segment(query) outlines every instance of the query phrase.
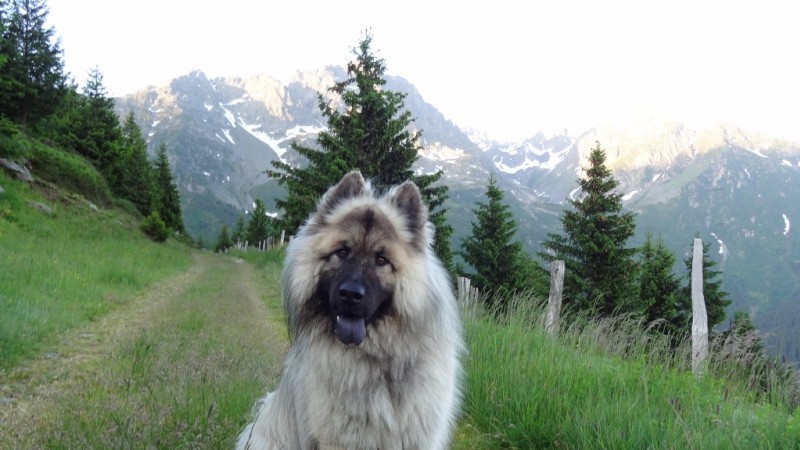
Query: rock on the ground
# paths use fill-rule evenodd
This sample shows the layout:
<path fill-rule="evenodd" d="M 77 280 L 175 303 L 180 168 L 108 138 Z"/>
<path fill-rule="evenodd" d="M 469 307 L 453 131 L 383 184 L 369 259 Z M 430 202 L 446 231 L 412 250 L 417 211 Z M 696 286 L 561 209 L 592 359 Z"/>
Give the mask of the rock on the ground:
<path fill-rule="evenodd" d="M 4 158 L 0 158 L 0 166 L 17 178 L 24 181 L 29 182 L 33 182 L 34 180 L 29 170 L 13 161 Z"/>
<path fill-rule="evenodd" d="M 29 200 L 28 205 L 31 207 L 40 211 L 45 214 L 49 216 L 53 214 L 53 212 L 52 208 L 44 204 L 38 202 L 30 201 Z"/>

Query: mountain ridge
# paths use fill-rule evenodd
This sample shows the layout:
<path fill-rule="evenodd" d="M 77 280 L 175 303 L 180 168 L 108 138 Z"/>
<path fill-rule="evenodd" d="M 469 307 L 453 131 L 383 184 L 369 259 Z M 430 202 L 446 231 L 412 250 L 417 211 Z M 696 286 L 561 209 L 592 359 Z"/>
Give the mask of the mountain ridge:
<path fill-rule="evenodd" d="M 444 168 L 444 182 L 450 187 L 449 218 L 455 229 L 454 246 L 467 232 L 474 202 L 482 197 L 489 174 L 494 173 L 513 208 L 519 224 L 518 236 L 529 252 L 535 252 L 546 233 L 560 231 L 559 216 L 568 199 L 579 195 L 577 180 L 590 149 L 599 142 L 619 183 L 625 207 L 636 212 L 639 234 L 649 231 L 662 235 L 680 259 L 696 233 L 724 251 L 719 258 L 726 271 L 724 287 L 734 295 L 734 308 L 750 310 L 759 327 L 786 316 L 784 309 L 799 313 L 787 305 L 800 298 L 800 252 L 792 243 L 792 221 L 800 219 L 800 145 L 721 123 L 705 129 L 694 129 L 681 122 L 646 114 L 633 117 L 629 123 L 604 123 L 576 135 L 535 133 L 520 143 L 497 142 L 473 130 L 462 130 L 423 98 L 410 82 L 401 77 L 387 77 L 387 89 L 406 93 L 405 107 L 415 119 L 411 127 L 422 130 L 421 151 L 415 169 L 423 174 Z M 326 88 L 346 76 L 344 69 L 332 66 L 312 71 L 298 72 L 286 85 L 269 76 L 208 78 L 200 70 L 116 100 L 119 115 L 133 111 L 152 152 L 162 143 L 166 144 L 182 199 L 188 231 L 209 241 L 223 223 L 232 225 L 238 215 L 250 211 L 254 198 L 262 198 L 272 212 L 275 197 L 285 195 L 277 182 L 263 174 L 276 158 L 294 164 L 303 162 L 288 146 L 294 139 L 311 146 L 325 124 L 318 107 L 320 91 L 325 101 L 339 100 Z M 759 289 L 757 275 L 770 280 L 771 272 L 791 272 Z M 777 262 L 749 270 L 747 262 L 767 262 L 778 255 Z M 800 362 L 800 344 L 783 353 Z M 800 324 L 789 323 L 788 330 L 800 330 Z"/>

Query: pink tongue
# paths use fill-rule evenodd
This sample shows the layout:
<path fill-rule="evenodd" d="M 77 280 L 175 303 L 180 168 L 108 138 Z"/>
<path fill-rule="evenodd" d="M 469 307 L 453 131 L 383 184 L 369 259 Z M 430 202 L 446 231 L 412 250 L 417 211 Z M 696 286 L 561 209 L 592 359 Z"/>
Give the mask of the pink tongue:
<path fill-rule="evenodd" d="M 338 316 L 337 320 L 335 332 L 342 343 L 347 344 L 354 344 L 359 345 L 364 339 L 366 332 L 365 323 L 362 318 L 352 318 L 344 316 Z"/>

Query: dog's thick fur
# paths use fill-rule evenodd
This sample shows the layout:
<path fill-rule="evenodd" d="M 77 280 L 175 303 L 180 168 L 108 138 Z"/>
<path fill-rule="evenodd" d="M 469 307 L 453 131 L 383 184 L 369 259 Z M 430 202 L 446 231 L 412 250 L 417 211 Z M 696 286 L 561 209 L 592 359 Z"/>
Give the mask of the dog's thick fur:
<path fill-rule="evenodd" d="M 431 249 L 432 231 L 418 188 L 410 181 L 393 188 L 384 195 L 377 194 L 358 172 L 351 172 L 327 192 L 310 218 L 288 247 L 282 279 L 283 302 L 288 315 L 291 343 L 278 387 L 257 404 L 255 420 L 240 434 L 237 449 L 447 449 L 460 398 L 460 355 L 463 345 L 457 309 L 449 277 Z"/>

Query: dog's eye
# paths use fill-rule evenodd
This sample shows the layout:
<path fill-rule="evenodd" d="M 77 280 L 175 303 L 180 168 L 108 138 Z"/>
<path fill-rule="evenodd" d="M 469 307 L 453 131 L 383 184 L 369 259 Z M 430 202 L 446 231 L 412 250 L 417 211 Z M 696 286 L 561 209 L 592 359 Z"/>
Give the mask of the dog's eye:
<path fill-rule="evenodd" d="M 389 262 L 387 258 L 383 255 L 381 254 L 377 254 L 375 258 L 375 264 L 380 267 L 387 265 Z"/>
<path fill-rule="evenodd" d="M 349 249 L 345 248 L 341 248 L 337 250 L 336 250 L 335 254 L 340 258 L 344 259 L 345 258 L 349 255 Z"/>

